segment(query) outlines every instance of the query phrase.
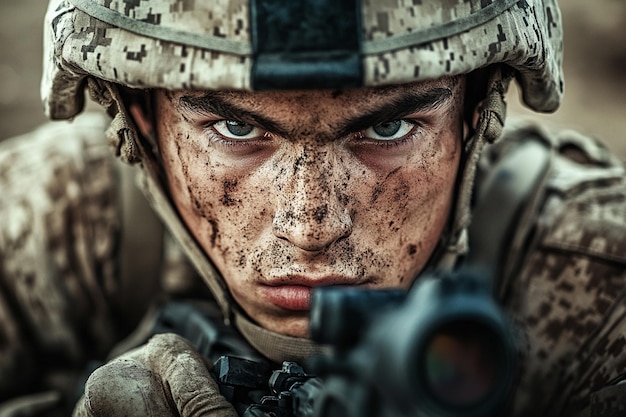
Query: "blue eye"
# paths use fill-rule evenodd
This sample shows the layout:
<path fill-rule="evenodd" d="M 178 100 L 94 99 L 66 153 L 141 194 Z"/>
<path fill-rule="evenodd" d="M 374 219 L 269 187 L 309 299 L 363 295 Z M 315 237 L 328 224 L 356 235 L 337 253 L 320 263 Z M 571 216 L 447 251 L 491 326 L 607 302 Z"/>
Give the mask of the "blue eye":
<path fill-rule="evenodd" d="M 239 136 L 245 136 L 249 134 L 254 128 L 252 125 L 241 122 L 228 120 L 225 122 L 227 130 L 234 135 Z"/>
<path fill-rule="evenodd" d="M 367 138 L 377 140 L 393 140 L 401 138 L 411 132 L 415 126 L 415 124 L 405 120 L 392 120 L 370 127 L 363 132 L 364 137 Z"/>
<path fill-rule="evenodd" d="M 214 123 L 212 126 L 213 130 L 220 135 L 228 139 L 240 140 L 243 139 L 253 139 L 263 135 L 264 131 L 250 124 L 234 120 L 222 120 Z"/>
<path fill-rule="evenodd" d="M 400 120 L 396 120 L 392 121 L 386 122 L 372 127 L 373 131 L 378 135 L 382 137 L 390 137 L 397 133 L 400 130 L 402 123 Z"/>

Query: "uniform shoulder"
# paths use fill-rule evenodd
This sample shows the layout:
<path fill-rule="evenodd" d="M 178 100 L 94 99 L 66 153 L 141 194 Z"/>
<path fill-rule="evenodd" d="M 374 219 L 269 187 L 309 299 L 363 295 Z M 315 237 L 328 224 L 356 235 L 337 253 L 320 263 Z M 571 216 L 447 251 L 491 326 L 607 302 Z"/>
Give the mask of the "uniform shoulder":
<path fill-rule="evenodd" d="M 517 395 L 517 415 L 542 410 L 547 415 L 559 415 L 565 409 L 571 412 L 589 407 L 590 394 L 613 381 L 626 371 L 626 358 L 618 349 L 625 341 L 626 322 L 622 306 L 626 298 L 626 177 L 623 163 L 598 140 L 570 130 L 549 132 L 535 125 L 526 124 L 508 132 L 496 153 L 504 154 L 517 143 L 532 137 L 543 142 L 552 155 L 549 170 L 533 198 L 532 215 L 523 216 L 527 221 L 515 229 L 524 236 L 509 260 L 511 265 L 504 300 L 522 334 L 525 361 Z"/>
<path fill-rule="evenodd" d="M 106 149 L 106 142 L 104 138 L 104 132 L 110 121 L 108 117 L 100 113 L 87 113 L 70 122 L 49 122 L 30 132 L 0 141 L 0 180 L 6 182 L 10 175 L 12 180 L 18 180 L 12 176 L 20 176 L 32 169 L 37 170 L 53 164 L 58 161 L 57 157 L 76 157 L 89 151 L 102 152 Z"/>
<path fill-rule="evenodd" d="M 119 229 L 116 183 L 117 170 L 113 156 L 106 143 L 104 132 L 108 122 L 106 116 L 87 114 L 70 123 L 64 122 L 49 123 L 30 133 L 0 142 L 0 257 L 0 337 L 3 341 L 0 348 L 0 397 L 19 386 L 38 362 L 28 357 L 28 353 L 52 355 L 56 364 L 75 364 L 99 352 L 83 350 L 85 346 L 107 346 L 116 332 L 107 321 L 106 291 L 114 285 L 115 254 Z M 35 370 L 35 376 L 42 370 Z"/>
<path fill-rule="evenodd" d="M 626 170 L 623 162 L 599 140 L 572 130 L 548 131 L 532 124 L 526 124 L 517 126 L 507 134 L 505 141 L 513 142 L 522 140 L 530 135 L 541 138 L 553 154 L 548 174 L 539 191 L 541 203 L 534 219 L 534 228 L 539 244 L 552 250 L 593 257 L 608 262 L 617 262 L 626 263 L 626 184 Z"/>
<path fill-rule="evenodd" d="M 487 148 L 480 162 L 477 177 L 478 190 L 489 183 L 490 177 L 499 175 L 498 167 L 517 149 L 529 143 L 540 143 L 548 155 L 549 165 L 526 200 L 524 211 L 515 218 L 505 270 L 508 274 L 515 263 L 519 267 L 532 248 L 537 246 L 557 251 L 596 257 L 609 261 L 626 262 L 626 210 L 626 172 L 624 163 L 600 141 L 572 130 L 549 130 L 533 121 L 521 120 L 508 126 L 499 142 Z M 522 175 L 533 167 L 538 161 L 523 160 L 516 169 L 521 171 L 512 175 Z"/>

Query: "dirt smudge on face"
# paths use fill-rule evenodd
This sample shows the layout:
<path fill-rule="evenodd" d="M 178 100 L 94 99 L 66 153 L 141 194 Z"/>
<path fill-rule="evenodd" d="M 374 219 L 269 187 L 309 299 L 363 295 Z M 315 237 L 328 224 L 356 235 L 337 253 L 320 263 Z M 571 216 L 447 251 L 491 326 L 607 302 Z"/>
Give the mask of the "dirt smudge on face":
<path fill-rule="evenodd" d="M 210 242 L 212 247 L 215 247 L 216 245 L 217 238 L 219 234 L 219 231 L 217 223 L 214 219 L 207 219 L 211 227 L 211 231 Z"/>
<path fill-rule="evenodd" d="M 236 190 L 238 183 L 236 179 L 232 180 L 225 180 L 223 183 L 223 194 L 221 200 L 222 204 L 227 207 L 232 207 L 240 201 L 233 198 L 232 195 Z"/>
<path fill-rule="evenodd" d="M 382 182 L 377 183 L 372 192 L 372 197 L 371 195 L 370 203 L 372 204 L 376 203 L 380 195 L 385 192 L 385 187 L 386 181 L 395 175 L 400 171 L 402 167 L 398 166 L 388 173 L 385 178 Z"/>
<path fill-rule="evenodd" d="M 383 184 L 379 183 L 374 187 L 370 201 L 371 204 L 373 204 L 377 202 L 379 196 L 383 193 L 384 189 Z"/>
<path fill-rule="evenodd" d="M 316 208 L 314 214 L 315 220 L 316 220 L 318 224 L 321 224 L 326 216 L 328 215 L 328 206 L 327 204 L 323 204 L 322 206 Z"/>
<path fill-rule="evenodd" d="M 297 174 L 300 169 L 303 165 L 305 161 L 306 157 L 306 153 L 305 153 L 302 155 L 297 157 L 293 165 L 293 170 L 292 168 L 293 175 Z"/>
<path fill-rule="evenodd" d="M 409 195 L 410 193 L 410 186 L 408 182 L 404 180 L 399 183 L 397 187 L 394 188 L 394 201 L 401 203 L 403 207 L 408 204 Z"/>

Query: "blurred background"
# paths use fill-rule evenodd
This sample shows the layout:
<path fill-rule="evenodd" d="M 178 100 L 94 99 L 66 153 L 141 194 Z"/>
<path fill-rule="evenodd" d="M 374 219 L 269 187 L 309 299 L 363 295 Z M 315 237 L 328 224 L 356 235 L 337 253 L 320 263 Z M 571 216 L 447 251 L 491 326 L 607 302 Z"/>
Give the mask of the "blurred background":
<path fill-rule="evenodd" d="M 523 107 L 518 101 L 518 92 L 513 88 L 509 95 L 510 114 L 539 118 L 549 124 L 559 127 L 573 128 L 590 135 L 600 138 L 622 158 L 626 160 L 626 0 L 561 0 L 565 32 L 565 97 L 562 107 L 553 115 L 537 115 Z M 39 88 L 42 54 L 42 23 L 47 2 L 43 0 L 29 0 L 11 1 L 3 0 L 0 4 L 0 139 L 27 132 L 45 121 L 39 97 Z"/>

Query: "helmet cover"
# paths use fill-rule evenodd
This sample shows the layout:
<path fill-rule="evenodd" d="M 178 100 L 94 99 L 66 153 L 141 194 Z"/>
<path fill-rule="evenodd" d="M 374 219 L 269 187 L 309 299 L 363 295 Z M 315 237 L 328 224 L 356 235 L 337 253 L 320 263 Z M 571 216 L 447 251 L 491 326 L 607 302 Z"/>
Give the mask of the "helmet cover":
<path fill-rule="evenodd" d="M 51 0 L 46 18 L 42 94 L 46 113 L 53 119 L 71 118 L 82 111 L 84 79 L 92 77 L 135 88 L 196 89 L 255 89 L 254 70 L 262 60 L 263 41 L 258 31 L 276 22 L 276 17 L 259 23 L 257 10 L 272 6 L 269 16 L 283 16 L 284 37 L 278 42 L 289 46 L 293 35 L 312 25 L 333 27 L 346 17 L 345 6 L 330 24 L 309 10 L 318 10 L 330 0 L 309 0 L 298 2 L 278 0 L 80 0 Z M 500 63 L 508 65 L 515 70 L 526 104 L 534 110 L 547 112 L 556 110 L 562 94 L 562 30 L 557 0 L 442 0 L 425 2 L 417 0 L 343 0 L 355 5 L 358 42 L 355 47 L 361 73 L 358 84 L 364 86 L 404 83 L 469 73 L 477 69 Z M 287 22 L 313 15 L 307 22 L 289 30 Z M 304 4 L 295 15 L 286 4 Z M 282 73 L 276 77 L 290 78 L 290 72 Z M 317 76 L 314 68 L 309 79 Z"/>

